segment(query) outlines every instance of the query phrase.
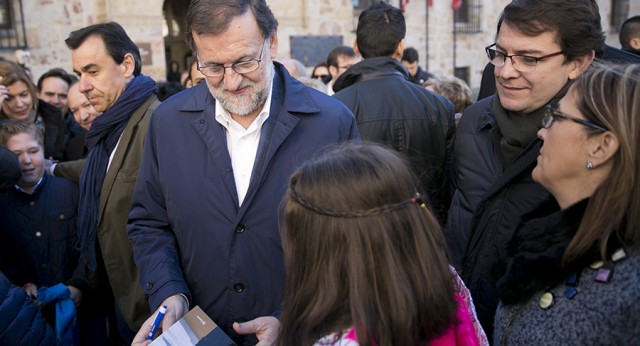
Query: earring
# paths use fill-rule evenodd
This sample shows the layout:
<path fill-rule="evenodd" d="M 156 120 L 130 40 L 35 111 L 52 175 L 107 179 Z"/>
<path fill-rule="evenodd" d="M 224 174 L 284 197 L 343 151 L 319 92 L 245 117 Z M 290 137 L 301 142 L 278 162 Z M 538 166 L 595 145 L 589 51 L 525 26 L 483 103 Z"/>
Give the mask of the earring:
<path fill-rule="evenodd" d="M 591 161 L 587 161 L 586 166 L 587 169 L 593 169 L 593 167 L 594 167 L 592 162 Z"/>

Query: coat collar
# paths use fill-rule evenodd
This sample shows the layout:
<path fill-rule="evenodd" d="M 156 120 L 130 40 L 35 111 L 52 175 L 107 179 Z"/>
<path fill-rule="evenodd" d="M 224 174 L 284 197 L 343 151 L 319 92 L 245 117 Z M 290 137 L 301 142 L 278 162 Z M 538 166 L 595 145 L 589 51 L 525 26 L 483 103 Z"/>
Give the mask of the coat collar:
<path fill-rule="evenodd" d="M 385 56 L 383 57 L 376 57 L 366 59 L 356 64 L 343 73 L 336 81 L 332 89 L 337 92 L 361 81 L 370 80 L 393 76 L 397 76 L 410 82 L 411 77 L 406 69 L 399 61 L 389 56 Z"/>
<path fill-rule="evenodd" d="M 552 196 L 538 208 L 523 217 L 524 221 L 517 230 L 508 246 L 498 250 L 500 263 L 493 276 L 499 278 L 496 285 L 504 304 L 510 304 L 517 303 L 530 298 L 533 293 L 560 282 L 570 273 L 582 268 L 598 258 L 597 249 L 593 249 L 578 260 L 562 267 L 562 258 L 568 245 L 576 233 L 588 204 L 588 199 L 583 200 L 564 210 L 558 210 L 558 206 Z"/>
<path fill-rule="evenodd" d="M 270 112 L 269 117 L 262 127 L 262 131 L 250 184 L 242 205 L 237 214 L 238 219 L 242 218 L 264 180 L 267 169 L 277 150 L 297 125 L 299 120 L 298 116 L 319 113 L 320 110 L 310 93 L 314 92 L 292 77 L 281 64 L 274 62 L 275 71 Z M 202 139 L 216 166 L 219 174 L 222 178 L 232 199 L 238 204 L 236 187 L 230 170 L 231 164 L 226 141 L 226 135 L 223 127 L 215 121 L 215 100 L 211 95 L 206 85 L 199 85 L 193 93 L 181 107 L 181 111 L 195 113 L 191 123 L 193 127 Z"/>

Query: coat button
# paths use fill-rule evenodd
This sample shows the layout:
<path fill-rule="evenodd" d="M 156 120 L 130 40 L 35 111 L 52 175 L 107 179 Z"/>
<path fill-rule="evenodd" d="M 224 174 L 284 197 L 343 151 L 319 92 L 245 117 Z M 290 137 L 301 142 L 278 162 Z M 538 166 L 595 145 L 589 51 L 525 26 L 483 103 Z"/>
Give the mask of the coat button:
<path fill-rule="evenodd" d="M 245 287 L 242 283 L 236 283 L 233 287 L 234 291 L 238 293 L 240 293 L 244 291 Z"/>
<path fill-rule="evenodd" d="M 44 269 L 46 269 L 48 267 L 47 263 L 44 263 L 40 266 Z"/>
<path fill-rule="evenodd" d="M 147 283 L 146 285 L 146 289 L 149 290 L 151 290 L 153 287 L 154 286 L 153 283 Z"/>
<path fill-rule="evenodd" d="M 245 230 L 245 228 L 243 224 L 238 224 L 235 229 L 234 231 L 237 233 L 243 233 Z"/>
<path fill-rule="evenodd" d="M 64 220 L 65 219 L 65 215 L 64 214 L 60 214 L 59 217 L 60 220 Z"/>
<path fill-rule="evenodd" d="M 43 234 L 39 231 L 38 231 L 35 233 L 36 237 L 41 237 L 42 235 Z"/>
<path fill-rule="evenodd" d="M 34 207 L 36 203 L 35 202 L 35 201 L 32 201 L 28 204 L 33 207 L 33 205 Z"/>
<path fill-rule="evenodd" d="M 205 122 L 205 120 L 201 119 L 199 122 L 202 124 L 206 123 Z"/>

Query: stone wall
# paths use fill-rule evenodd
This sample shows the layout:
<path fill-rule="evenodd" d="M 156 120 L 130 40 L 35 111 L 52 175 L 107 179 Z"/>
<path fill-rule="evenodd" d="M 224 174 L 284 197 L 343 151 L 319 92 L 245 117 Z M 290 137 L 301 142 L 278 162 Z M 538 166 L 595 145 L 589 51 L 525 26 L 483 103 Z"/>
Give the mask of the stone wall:
<path fill-rule="evenodd" d="M 151 64 L 143 66 L 143 72 L 158 80 L 165 80 L 165 50 L 162 29 L 164 20 L 162 12 L 164 0 L 22 0 L 29 49 L 31 53 L 30 67 L 36 78 L 51 67 L 61 67 L 71 71 L 70 53 L 63 41 L 71 31 L 87 25 L 106 20 L 114 20 L 123 25 L 133 40 L 143 46 L 143 51 L 150 54 Z M 352 0 L 267 0 L 279 22 L 279 40 L 278 57 L 291 57 L 290 37 L 309 35 L 339 35 L 343 37 L 343 45 L 353 45 L 358 14 L 353 11 Z M 436 74 L 451 75 L 454 71 L 453 16 L 449 1 L 434 0 L 432 7 L 427 8 L 427 0 L 410 0 L 405 12 L 407 26 L 406 47 L 413 46 L 418 50 L 422 67 Z M 479 86 L 481 73 L 487 61 L 482 47 L 493 42 L 498 14 L 510 0 L 482 1 L 481 31 L 468 34 L 458 34 L 455 43 L 455 67 L 469 67 L 469 82 L 474 90 Z M 603 27 L 607 35 L 607 43 L 619 48 L 617 31 L 610 26 L 611 1 L 599 0 Z M 629 16 L 640 14 L 640 1 L 630 1 Z M 14 60 L 13 50 L 0 51 L 0 56 Z M 390 4 L 397 5 L 399 0 L 390 0 Z"/>
<path fill-rule="evenodd" d="M 144 65 L 142 71 L 156 79 L 164 79 L 165 70 L 164 49 L 164 43 L 162 35 L 162 6 L 163 0 L 139 0 L 135 1 L 119 0 L 22 0 L 27 38 L 31 58 L 28 64 L 36 80 L 41 74 L 54 67 L 60 67 L 72 73 L 71 53 L 64 43 L 70 32 L 88 25 L 107 20 L 118 21 L 125 29 L 134 42 L 148 44 L 150 48 L 152 65 Z M 0 53 L 4 57 L 11 60 L 15 60 L 13 50 L 8 50 Z"/>

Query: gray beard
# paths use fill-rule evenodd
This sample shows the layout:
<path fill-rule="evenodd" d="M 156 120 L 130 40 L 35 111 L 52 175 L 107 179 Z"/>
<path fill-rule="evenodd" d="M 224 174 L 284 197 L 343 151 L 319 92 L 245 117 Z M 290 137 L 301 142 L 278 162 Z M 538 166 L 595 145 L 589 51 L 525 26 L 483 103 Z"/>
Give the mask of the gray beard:
<path fill-rule="evenodd" d="M 275 69 L 272 60 L 270 58 L 264 59 L 266 76 L 263 87 L 252 90 L 255 92 L 249 97 L 244 96 L 238 97 L 228 97 L 223 94 L 226 90 L 222 82 L 218 88 L 211 86 L 207 81 L 207 85 L 212 96 L 219 102 L 223 109 L 232 114 L 240 116 L 246 116 L 256 111 L 259 107 L 263 105 L 271 89 L 272 80 L 275 73 Z M 241 88 L 248 85 L 257 86 L 256 82 L 246 79 L 241 84 Z"/>

